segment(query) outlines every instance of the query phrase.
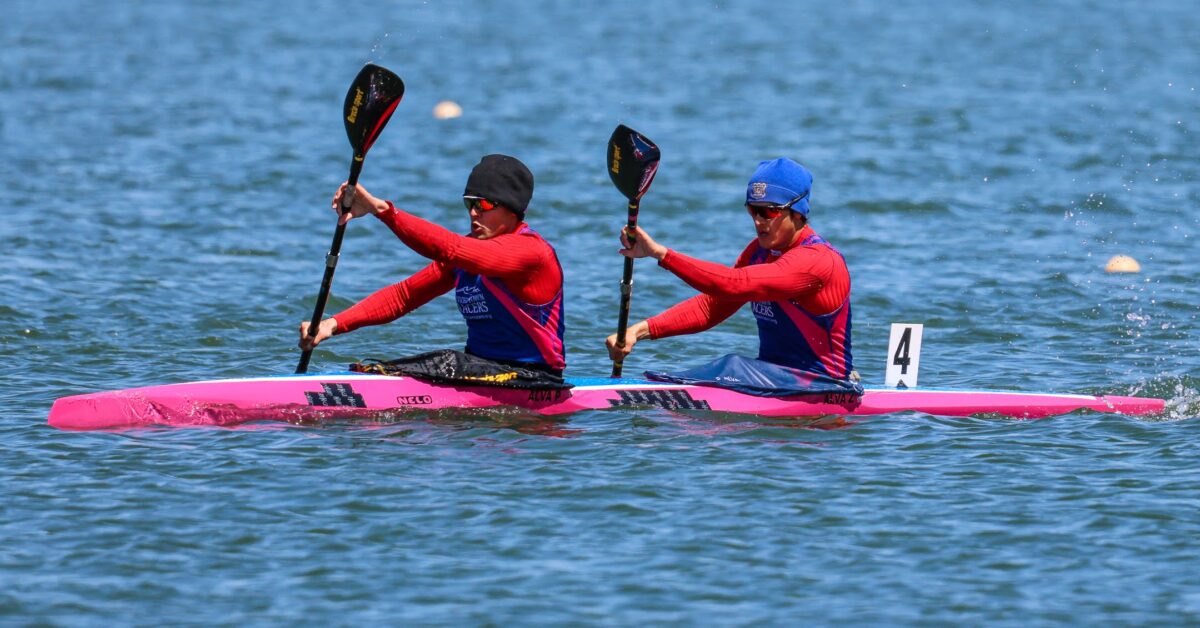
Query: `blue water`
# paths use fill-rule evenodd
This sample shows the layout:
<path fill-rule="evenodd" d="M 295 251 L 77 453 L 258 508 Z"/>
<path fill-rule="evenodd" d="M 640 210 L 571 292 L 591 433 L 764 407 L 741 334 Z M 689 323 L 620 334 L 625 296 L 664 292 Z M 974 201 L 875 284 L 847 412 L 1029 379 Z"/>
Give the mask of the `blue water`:
<path fill-rule="evenodd" d="M 871 624 L 1193 624 L 1200 621 L 1200 354 L 1197 350 L 1200 63 L 1200 18 L 1191 2 L 923 3 L 506 3 L 466 1 L 419 4 L 86 2 L 49 0 L 6 6 L 0 24 L 0 242 L 0 325 L 0 624 L 474 623 Z M 1084 412 L 1032 422 L 901 413 L 818 430 L 804 421 L 679 415 L 659 410 L 578 413 L 559 423 L 503 413 L 447 412 L 398 417 L 384 426 L 338 421 L 318 425 L 68 434 L 44 424 L 52 400 L 64 395 L 149 384 L 291 372 L 297 324 L 311 314 L 333 226 L 327 200 L 350 166 L 340 107 L 351 78 L 368 59 L 399 72 L 409 91 L 367 161 L 361 181 L 374 192 L 455 230 L 468 227 L 458 196 L 468 170 L 483 153 L 508 152 L 527 162 L 538 180 L 529 220 L 559 248 L 567 279 L 569 374 L 584 377 L 608 372 L 602 340 L 615 324 L 624 202 L 604 173 L 604 142 L 619 121 L 648 134 L 663 150 L 662 170 L 642 205 L 641 224 L 668 247 L 730 263 L 753 234 L 741 206 L 746 178 L 759 160 L 791 155 L 815 172 L 812 225 L 848 257 L 854 280 L 854 351 L 866 384 L 881 384 L 890 322 L 925 324 L 920 380 L 926 386 L 1161 396 L 1169 411 L 1151 419 Z M 352 361 L 462 345 L 463 325 L 446 297 L 397 322 L 323 343 L 313 366 L 339 370 Z M 365 219 L 350 225 L 329 309 L 335 312 L 425 264 L 379 225 Z M 746 311 L 701 336 L 640 343 L 627 369 L 686 367 L 724 353 L 756 351 L 753 318 Z M 633 320 L 652 315 L 691 293 L 667 271 L 638 262 Z M 1105 274 L 1103 265 L 1116 253 L 1138 259 L 1140 274 Z M 430 112 L 443 99 L 461 104 L 462 118 L 437 121 Z"/>

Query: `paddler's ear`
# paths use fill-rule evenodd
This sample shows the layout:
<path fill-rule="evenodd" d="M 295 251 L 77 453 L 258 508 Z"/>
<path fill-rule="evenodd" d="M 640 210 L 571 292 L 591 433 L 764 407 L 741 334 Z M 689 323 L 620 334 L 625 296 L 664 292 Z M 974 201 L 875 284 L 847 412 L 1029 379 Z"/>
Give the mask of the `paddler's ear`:
<path fill-rule="evenodd" d="M 804 228 L 807 224 L 807 216 L 802 213 L 801 212 L 789 209 L 791 220 L 798 229 Z"/>

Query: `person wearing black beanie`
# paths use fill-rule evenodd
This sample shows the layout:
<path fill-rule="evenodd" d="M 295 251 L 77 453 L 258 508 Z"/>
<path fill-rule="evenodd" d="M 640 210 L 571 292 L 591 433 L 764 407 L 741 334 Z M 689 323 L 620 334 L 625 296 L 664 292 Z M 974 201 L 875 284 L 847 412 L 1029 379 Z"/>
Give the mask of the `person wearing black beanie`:
<path fill-rule="evenodd" d="M 533 175 L 525 165 L 515 158 L 506 155 L 492 154 L 484 157 L 474 168 L 468 178 L 463 194 L 464 199 L 487 199 L 516 214 L 519 219 L 524 220 L 524 216 L 532 196 L 534 185 Z"/>
<path fill-rule="evenodd" d="M 350 209 L 339 218 L 343 222 L 369 214 L 376 216 L 409 248 L 433 262 L 408 278 L 374 293 L 349 308 L 322 321 L 314 339 L 307 338 L 308 322 L 300 324 L 301 349 L 310 349 L 329 337 L 365 326 L 383 324 L 404 316 L 437 296 L 454 290 L 459 310 L 467 324 L 466 354 L 471 361 L 544 373 L 560 381 L 565 362 L 562 270 L 553 247 L 524 221 L 534 190 L 533 174 L 519 159 L 506 155 L 485 155 L 470 173 L 462 196 L 470 219 L 470 232 L 463 236 L 395 207 L 392 202 L 372 196 L 361 184 L 350 190 L 344 182 L 335 195 L 331 205 L 336 213 L 345 194 L 351 197 Z"/>

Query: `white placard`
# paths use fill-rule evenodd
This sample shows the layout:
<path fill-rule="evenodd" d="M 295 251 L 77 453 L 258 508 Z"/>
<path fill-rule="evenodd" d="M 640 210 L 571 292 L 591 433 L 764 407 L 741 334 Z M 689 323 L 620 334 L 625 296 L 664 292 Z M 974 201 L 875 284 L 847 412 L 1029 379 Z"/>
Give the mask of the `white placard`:
<path fill-rule="evenodd" d="M 916 386 L 919 364 L 919 357 L 923 328 L 923 324 L 899 323 L 892 323 L 891 328 L 885 377 L 885 385 L 890 387 L 911 388 Z"/>

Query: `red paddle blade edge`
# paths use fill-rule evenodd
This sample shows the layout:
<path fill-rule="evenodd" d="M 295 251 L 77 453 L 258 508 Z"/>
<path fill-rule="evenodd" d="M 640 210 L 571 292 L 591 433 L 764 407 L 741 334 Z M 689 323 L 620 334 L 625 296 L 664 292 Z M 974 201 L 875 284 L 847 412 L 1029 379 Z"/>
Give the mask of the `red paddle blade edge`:
<path fill-rule="evenodd" d="M 365 155 L 381 133 L 404 94 L 405 88 L 403 81 L 397 75 L 383 67 L 368 63 L 362 69 L 352 84 L 347 94 L 344 106 L 344 119 L 347 135 L 356 155 L 360 157 Z"/>
<path fill-rule="evenodd" d="M 661 154 L 658 147 L 646 137 L 624 125 L 618 125 L 611 136 L 608 147 L 608 171 L 613 182 L 620 192 L 632 202 L 640 199 L 647 191 L 656 174 Z"/>

